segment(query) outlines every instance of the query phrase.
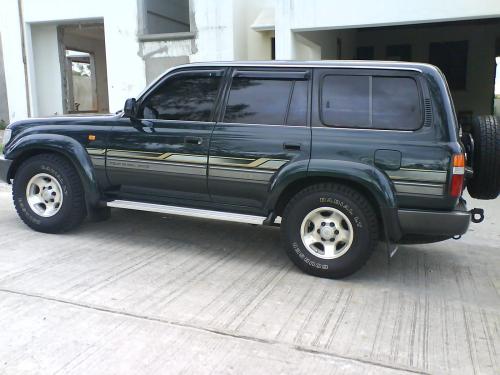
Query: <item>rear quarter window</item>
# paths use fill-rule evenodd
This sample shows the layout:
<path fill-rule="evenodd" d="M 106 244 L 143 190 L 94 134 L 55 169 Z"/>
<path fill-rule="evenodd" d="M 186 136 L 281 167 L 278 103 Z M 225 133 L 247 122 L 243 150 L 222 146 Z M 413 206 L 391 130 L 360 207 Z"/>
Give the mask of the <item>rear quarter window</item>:
<path fill-rule="evenodd" d="M 324 125 L 336 127 L 393 130 L 417 130 L 423 125 L 423 119 L 421 97 L 417 83 L 414 78 L 397 76 L 341 75 L 325 75 L 321 82 L 320 105 L 320 118 Z"/>

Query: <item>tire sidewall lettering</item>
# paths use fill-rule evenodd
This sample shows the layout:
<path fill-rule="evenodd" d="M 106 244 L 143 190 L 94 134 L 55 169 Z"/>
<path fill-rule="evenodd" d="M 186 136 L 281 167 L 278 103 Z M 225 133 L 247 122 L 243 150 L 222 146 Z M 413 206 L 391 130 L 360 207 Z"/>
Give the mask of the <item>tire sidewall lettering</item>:
<path fill-rule="evenodd" d="M 319 263 L 318 261 L 311 260 L 308 256 L 303 253 L 301 249 L 299 244 L 296 242 L 292 242 L 292 247 L 297 255 L 298 255 L 300 259 L 310 266 L 316 268 L 326 270 L 330 267 L 326 264 Z"/>
<path fill-rule="evenodd" d="M 353 208 L 349 206 L 349 205 L 338 198 L 326 197 L 320 197 L 319 199 L 319 203 L 323 205 L 326 204 L 337 208 L 350 216 L 355 225 L 359 228 L 364 228 L 363 223 L 360 217 L 355 215 L 354 212 Z"/>

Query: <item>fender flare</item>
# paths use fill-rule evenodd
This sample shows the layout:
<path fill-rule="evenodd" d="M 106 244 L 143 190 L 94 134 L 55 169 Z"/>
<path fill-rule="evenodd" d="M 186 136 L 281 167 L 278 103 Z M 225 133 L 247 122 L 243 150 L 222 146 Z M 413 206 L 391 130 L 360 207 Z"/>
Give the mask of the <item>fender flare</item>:
<path fill-rule="evenodd" d="M 90 157 L 84 147 L 76 140 L 68 136 L 53 134 L 47 134 L 39 133 L 24 136 L 20 138 L 6 148 L 5 153 L 5 157 L 14 161 L 8 173 L 8 179 L 13 178 L 12 173 L 17 160 L 27 153 L 35 151 L 45 151 L 58 153 L 63 155 L 70 161 L 77 171 L 83 184 L 87 207 L 94 207 L 98 205 L 100 198 L 100 193 L 93 165 L 91 161 Z"/>
<path fill-rule="evenodd" d="M 397 200 L 395 187 L 387 175 L 378 169 L 371 165 L 363 163 L 341 160 L 317 159 L 315 160 L 311 159 L 305 171 L 303 165 L 292 167 L 292 165 L 288 165 L 279 172 L 273 181 L 270 188 L 270 196 L 266 204 L 266 208 L 270 211 L 274 210 L 281 196 L 291 184 L 309 179 L 321 179 L 342 182 L 360 187 L 365 192 L 369 192 L 371 196 L 375 199 L 374 206 L 379 211 L 386 237 L 392 240 L 398 240 L 401 236 L 401 229 L 399 221 Z"/>

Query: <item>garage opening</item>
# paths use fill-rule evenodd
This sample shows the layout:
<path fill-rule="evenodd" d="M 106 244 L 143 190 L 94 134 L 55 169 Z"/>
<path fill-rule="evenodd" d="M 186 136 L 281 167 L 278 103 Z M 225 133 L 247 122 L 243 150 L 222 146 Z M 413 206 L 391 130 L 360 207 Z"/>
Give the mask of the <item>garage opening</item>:
<path fill-rule="evenodd" d="M 497 59 L 500 55 L 500 18 L 391 26 L 369 27 L 346 29 L 307 31 L 297 32 L 297 51 L 307 51 L 306 58 L 330 59 L 390 60 L 431 63 L 439 67 L 445 75 L 449 84 L 460 121 L 468 123 L 473 115 L 492 114 L 495 107 L 498 112 L 499 92 Z"/>
<path fill-rule="evenodd" d="M 63 92 L 64 112 L 72 114 L 85 113 L 109 113 L 109 102 L 108 97 L 104 29 L 103 24 L 79 24 L 77 25 L 66 25 L 58 27 L 58 35 L 60 44 L 61 68 L 63 79 Z"/>

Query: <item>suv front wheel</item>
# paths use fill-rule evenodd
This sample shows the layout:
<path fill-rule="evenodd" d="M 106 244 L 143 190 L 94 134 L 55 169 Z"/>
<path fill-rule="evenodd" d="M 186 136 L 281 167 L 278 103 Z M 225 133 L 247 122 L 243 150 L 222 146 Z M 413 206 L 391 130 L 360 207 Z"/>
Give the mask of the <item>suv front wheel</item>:
<path fill-rule="evenodd" d="M 85 217 L 86 212 L 83 188 L 78 174 L 72 164 L 63 157 L 55 154 L 41 154 L 29 158 L 20 165 L 15 175 L 13 185 L 13 198 L 16 211 L 25 224 L 37 231 L 47 233 L 56 233 L 65 232 L 79 225 Z"/>
<path fill-rule="evenodd" d="M 316 276 L 334 278 L 342 278 L 355 272 L 365 264 L 377 243 L 378 232 L 377 219 L 373 208 L 364 196 L 355 190 L 341 184 L 320 184 L 306 188 L 293 197 L 284 209 L 282 224 L 282 235 L 289 258 L 303 271 Z"/>

